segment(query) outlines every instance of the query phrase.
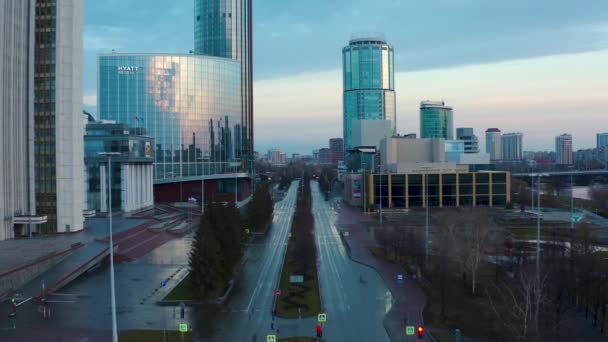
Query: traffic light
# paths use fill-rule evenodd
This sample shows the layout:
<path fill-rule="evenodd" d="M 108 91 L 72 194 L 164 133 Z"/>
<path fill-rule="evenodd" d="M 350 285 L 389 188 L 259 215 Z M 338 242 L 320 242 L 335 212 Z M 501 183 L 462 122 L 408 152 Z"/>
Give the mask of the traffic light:
<path fill-rule="evenodd" d="M 320 324 L 319 323 L 316 327 L 316 331 L 317 337 L 320 337 L 318 338 L 322 337 L 322 328 Z"/>
<path fill-rule="evenodd" d="M 423 337 L 424 333 L 424 328 L 422 326 L 418 326 L 417 331 L 418 337 L 421 338 Z"/>

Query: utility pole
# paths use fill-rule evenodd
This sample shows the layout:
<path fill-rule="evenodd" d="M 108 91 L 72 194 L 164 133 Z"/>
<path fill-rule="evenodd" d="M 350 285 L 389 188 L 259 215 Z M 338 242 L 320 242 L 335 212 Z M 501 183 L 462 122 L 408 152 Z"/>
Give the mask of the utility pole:
<path fill-rule="evenodd" d="M 118 342 L 117 328 L 116 311 L 115 285 L 114 272 L 113 238 L 112 213 L 112 178 L 111 157 L 121 155 L 117 152 L 101 152 L 97 155 L 103 155 L 108 157 L 108 199 L 109 203 L 108 207 L 109 219 L 109 240 L 110 262 L 110 271 L 111 293 L 111 300 L 112 322 L 112 330 L 113 342 Z"/>
<path fill-rule="evenodd" d="M 541 174 L 538 174 L 537 187 L 537 204 L 538 212 L 537 216 L 536 239 L 536 271 L 537 281 L 539 280 L 540 274 L 540 237 L 541 221 L 540 223 L 541 217 L 541 201 L 540 203 L 541 195 L 540 197 L 541 189 Z"/>

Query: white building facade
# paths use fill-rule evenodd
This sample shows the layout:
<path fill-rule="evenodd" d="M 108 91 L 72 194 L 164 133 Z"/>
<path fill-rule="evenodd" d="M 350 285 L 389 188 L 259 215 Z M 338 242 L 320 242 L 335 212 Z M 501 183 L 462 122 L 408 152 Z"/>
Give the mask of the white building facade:
<path fill-rule="evenodd" d="M 508 161 L 523 160 L 523 133 L 507 133 L 503 134 L 501 138 L 502 154 L 502 159 Z"/>
<path fill-rule="evenodd" d="M 556 158 L 556 164 L 569 165 L 573 164 L 572 136 L 569 134 L 563 134 L 555 138 Z"/>

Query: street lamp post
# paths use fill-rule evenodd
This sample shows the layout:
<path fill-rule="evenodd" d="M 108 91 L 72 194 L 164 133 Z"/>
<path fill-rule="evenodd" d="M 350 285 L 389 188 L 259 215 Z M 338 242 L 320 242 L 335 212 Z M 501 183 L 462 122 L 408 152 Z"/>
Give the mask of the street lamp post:
<path fill-rule="evenodd" d="M 235 163 L 237 160 L 239 163 L 239 165 L 235 165 L 235 189 L 234 200 L 235 206 L 237 205 L 238 201 L 238 168 L 240 165 L 240 159 L 235 159 Z"/>
<path fill-rule="evenodd" d="M 537 239 L 536 244 L 536 265 L 537 281 L 540 274 L 540 225 L 541 205 L 540 201 L 541 197 L 540 195 L 541 185 L 541 176 L 539 173 L 537 183 L 537 208 L 538 208 L 536 236 Z"/>
<path fill-rule="evenodd" d="M 365 183 L 366 175 L 366 168 L 365 170 L 366 163 L 361 163 L 361 164 L 363 168 L 363 205 L 364 213 L 367 213 L 367 206 L 366 189 L 366 181 Z"/>
<path fill-rule="evenodd" d="M 571 173 L 570 176 L 570 184 L 571 206 L 571 210 L 570 225 L 570 229 L 574 229 L 574 221 L 573 217 L 574 213 L 574 197 L 573 190 L 574 192 L 573 185 L 574 187 L 573 180 L 573 173 Z"/>
<path fill-rule="evenodd" d="M 382 174 L 380 174 L 379 177 L 379 189 L 380 187 L 379 196 L 379 203 L 380 207 L 379 208 L 380 220 L 380 224 L 383 225 L 382 209 L 383 205 L 382 200 Z M 379 171 L 382 172 L 382 164 L 380 164 L 379 167 Z"/>
<path fill-rule="evenodd" d="M 197 159 L 199 162 L 200 160 L 202 164 L 201 183 L 201 215 L 204 214 L 205 207 L 204 196 L 204 176 L 205 172 L 204 165 L 204 160 L 206 160 L 202 157 L 198 157 Z"/>
<path fill-rule="evenodd" d="M 109 229 L 109 238 L 110 260 L 110 271 L 111 293 L 112 326 L 113 342 L 118 342 L 117 328 L 116 309 L 115 287 L 114 272 L 113 238 L 112 213 L 112 184 L 111 177 L 112 173 L 111 162 L 111 157 L 121 155 L 117 152 L 101 152 L 97 155 L 108 156 L 108 195 Z"/>

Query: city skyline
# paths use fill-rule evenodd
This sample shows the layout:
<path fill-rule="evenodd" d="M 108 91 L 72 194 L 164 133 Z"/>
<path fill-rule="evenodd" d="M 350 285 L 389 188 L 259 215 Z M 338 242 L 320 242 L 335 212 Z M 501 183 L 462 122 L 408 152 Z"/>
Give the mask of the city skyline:
<path fill-rule="evenodd" d="M 439 7 L 436 2 L 412 5 L 383 1 L 358 4 L 357 10 L 343 12 L 336 9 L 346 5 L 344 1 L 317 4 L 328 9 L 319 16 L 309 15 L 312 6 L 290 2 L 278 7 L 254 3 L 254 64 L 256 127 L 256 150 L 264 150 L 279 143 L 289 152 L 305 152 L 323 144 L 329 137 L 340 136 L 342 121 L 341 49 L 354 33 L 361 30 L 383 31 L 395 49 L 395 85 L 397 96 L 397 131 L 401 134 L 418 131 L 418 102 L 430 98 L 442 99 L 454 107 L 454 125 L 472 127 L 480 133 L 489 127 L 499 127 L 504 131 L 521 131 L 527 136 L 525 150 L 552 150 L 554 136 L 565 131 L 574 135 L 574 149 L 595 146 L 595 132 L 584 133 L 586 127 L 599 127 L 602 122 L 602 109 L 608 101 L 600 90 L 608 87 L 608 71 L 602 67 L 607 57 L 608 3 L 592 0 L 585 8 L 564 2 L 559 6 L 545 6 L 542 19 L 533 14 L 540 4 L 518 1 L 502 4 L 440 4 L 454 20 L 464 19 L 472 11 L 488 19 L 497 9 L 505 16 L 459 26 L 456 30 L 447 32 L 443 26 L 428 30 L 414 24 L 424 18 L 412 18 L 411 29 L 398 29 L 390 19 L 407 10 L 412 13 Z M 87 2 L 85 13 L 85 105 L 95 113 L 95 54 L 115 49 L 120 52 L 186 52 L 193 49 L 191 5 L 152 1 L 149 6 L 142 6 L 140 1 L 121 4 L 125 11 L 111 11 L 116 1 L 100 3 Z M 363 27 L 345 24 L 364 14 L 370 18 Z M 517 123 L 529 118 L 531 111 L 538 116 L 526 128 Z M 300 129 L 313 128 L 312 133 L 303 137 L 296 134 Z M 573 124 L 570 120 L 573 116 L 586 119 Z M 390 10 L 387 19 L 379 15 Z M 488 34 L 494 36 L 490 43 L 486 38 Z M 275 55 L 276 48 L 285 53 Z M 523 39 L 522 29 L 529 33 Z M 542 124 L 552 119 L 552 125 Z M 555 44 L 556 40 L 569 44 Z M 507 15 L 517 11 L 518 16 Z M 263 137 L 272 132 L 275 136 Z"/>

